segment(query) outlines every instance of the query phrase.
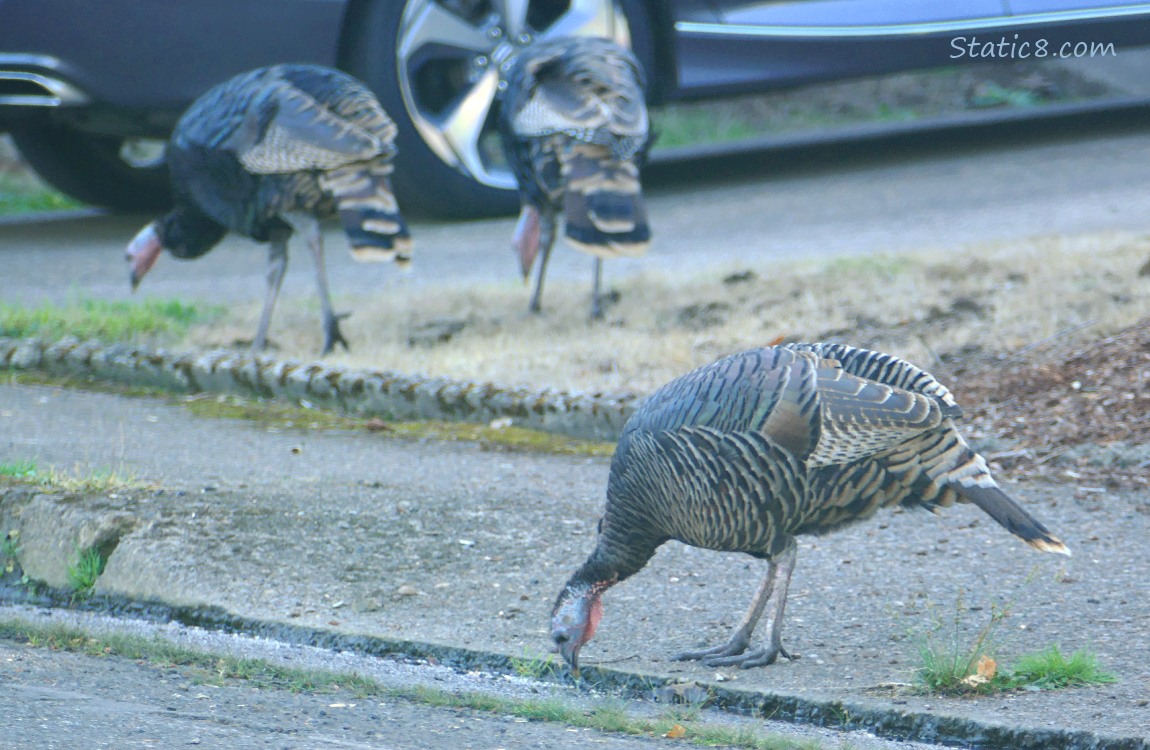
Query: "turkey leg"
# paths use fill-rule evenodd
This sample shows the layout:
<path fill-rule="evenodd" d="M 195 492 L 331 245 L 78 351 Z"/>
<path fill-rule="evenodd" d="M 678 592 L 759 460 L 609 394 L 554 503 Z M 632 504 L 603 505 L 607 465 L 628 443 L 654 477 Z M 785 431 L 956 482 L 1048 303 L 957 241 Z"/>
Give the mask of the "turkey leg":
<path fill-rule="evenodd" d="M 541 298 L 544 278 L 550 254 L 556 239 L 556 216 L 554 210 L 548 208 L 542 215 L 540 223 L 540 238 L 539 242 L 541 250 L 538 273 L 535 286 L 529 306 L 529 311 L 538 314 L 541 310 Z"/>
<path fill-rule="evenodd" d="M 297 232 L 304 236 L 314 261 L 318 294 L 320 298 L 324 332 L 324 343 L 322 354 L 326 355 L 334 349 L 336 344 L 342 344 L 346 352 L 349 347 L 339 328 L 339 320 L 349 317 L 350 313 L 337 314 L 333 311 L 326 272 L 324 251 L 321 231 L 319 221 L 309 214 L 293 213 L 282 216 Z"/>
<path fill-rule="evenodd" d="M 595 256 L 594 262 L 591 313 L 592 320 L 599 320 L 603 318 L 603 313 L 600 295 L 602 268 L 602 259 Z"/>
<path fill-rule="evenodd" d="M 767 572 L 743 618 L 733 631 L 727 643 L 721 646 L 702 650 L 681 653 L 672 658 L 676 660 L 701 660 L 706 666 L 738 666 L 743 669 L 773 664 L 780 655 L 788 659 L 794 658 L 782 647 L 781 638 L 783 616 L 789 583 L 796 562 L 797 546 L 793 537 L 781 553 L 769 560 Z M 767 614 L 767 633 L 765 646 L 748 650 L 753 632 L 765 610 Z"/>
<path fill-rule="evenodd" d="M 267 290 L 255 338 L 252 344 L 252 350 L 259 351 L 265 349 L 267 345 L 267 337 L 272 315 L 286 270 L 287 262 L 287 243 L 290 232 L 285 231 L 274 234 L 271 239 L 268 251 Z"/>

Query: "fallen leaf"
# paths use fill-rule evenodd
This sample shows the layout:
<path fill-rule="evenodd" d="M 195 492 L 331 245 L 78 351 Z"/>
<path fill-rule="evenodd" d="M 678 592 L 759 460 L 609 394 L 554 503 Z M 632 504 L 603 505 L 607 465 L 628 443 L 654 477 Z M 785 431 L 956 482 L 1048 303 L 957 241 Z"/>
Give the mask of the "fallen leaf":
<path fill-rule="evenodd" d="M 996 661 L 988 656 L 984 655 L 980 658 L 977 667 L 977 674 L 988 680 L 993 679 L 996 674 Z"/>
<path fill-rule="evenodd" d="M 964 685 L 974 688 L 985 684 L 989 682 L 995 677 L 997 668 L 995 660 L 985 655 L 980 658 L 975 673 L 968 676 L 961 681 Z"/>

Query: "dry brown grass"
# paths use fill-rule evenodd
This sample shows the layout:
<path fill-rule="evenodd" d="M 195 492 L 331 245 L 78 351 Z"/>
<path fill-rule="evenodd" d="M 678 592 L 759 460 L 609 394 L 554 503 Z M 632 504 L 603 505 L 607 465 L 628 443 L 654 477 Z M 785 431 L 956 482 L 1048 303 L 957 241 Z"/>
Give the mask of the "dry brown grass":
<path fill-rule="evenodd" d="M 587 323 L 587 284 L 549 284 L 546 314 L 532 317 L 525 312 L 528 290 L 515 281 L 485 286 L 400 287 L 383 299 L 338 301 L 337 307 L 356 311 L 345 327 L 355 350 L 331 356 L 330 361 L 350 366 L 585 391 L 648 391 L 686 371 L 734 351 L 779 340 L 835 340 L 899 354 L 946 378 L 952 364 L 1019 350 L 1051 338 L 1089 340 L 1120 329 L 1150 314 L 1150 279 L 1137 274 L 1150 254 L 1150 238 L 1122 233 L 1034 239 L 966 248 L 960 253 L 925 252 L 912 255 L 868 255 L 797 263 L 720 268 L 691 278 L 671 278 L 644 273 L 611 282 L 619 298 L 603 324 Z M 281 305 L 271 331 L 282 355 L 312 360 L 319 347 L 318 313 L 314 305 Z M 233 306 L 230 317 L 210 328 L 194 328 L 185 344 L 200 346 L 227 345 L 254 332 L 259 303 Z M 428 323 L 443 319 L 463 321 L 466 326 L 444 343 L 412 346 L 408 339 Z"/>

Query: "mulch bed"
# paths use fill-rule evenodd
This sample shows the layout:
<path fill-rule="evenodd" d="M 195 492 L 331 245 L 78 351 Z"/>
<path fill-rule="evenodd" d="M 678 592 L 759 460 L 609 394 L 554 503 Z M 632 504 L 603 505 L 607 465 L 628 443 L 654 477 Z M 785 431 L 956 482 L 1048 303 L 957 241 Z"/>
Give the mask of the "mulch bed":
<path fill-rule="evenodd" d="M 983 362 L 955 372 L 965 412 L 964 431 L 973 439 L 997 439 L 1011 448 L 997 453 L 986 451 L 988 460 L 999 464 L 1014 477 L 1031 476 L 1072 481 L 1079 486 L 1102 489 L 1150 488 L 1150 363 L 1150 317 L 1109 337 L 1091 342 L 1052 342 L 1039 355 L 1028 354 L 1026 359 L 1006 356 L 992 362 Z"/>

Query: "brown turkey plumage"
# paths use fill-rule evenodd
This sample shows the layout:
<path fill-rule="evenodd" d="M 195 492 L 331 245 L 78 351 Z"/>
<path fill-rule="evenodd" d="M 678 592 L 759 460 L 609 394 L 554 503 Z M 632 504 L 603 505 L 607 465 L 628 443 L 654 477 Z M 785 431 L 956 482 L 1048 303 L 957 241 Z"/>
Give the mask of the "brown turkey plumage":
<path fill-rule="evenodd" d="M 529 310 L 540 312 L 543 281 L 561 213 L 568 243 L 595 257 L 591 315 L 602 317 L 600 294 L 602 258 L 643 255 L 651 239 L 638 171 L 650 141 L 642 70 L 632 53 L 609 40 L 591 37 L 564 37 L 535 44 L 521 52 L 508 75 L 506 93 L 500 111 L 500 130 L 503 146 L 519 184 L 522 208 L 513 239 L 524 278 L 528 276 L 537 255 L 542 254 Z"/>
<path fill-rule="evenodd" d="M 179 120 L 168 145 L 167 156 L 174 196 L 174 209 L 142 230 L 127 248 L 131 282 L 134 289 L 165 248 L 175 257 L 192 260 L 209 252 L 230 230 L 270 245 L 266 296 L 253 348 L 265 348 L 271 317 L 287 264 L 287 243 L 294 231 L 304 235 L 313 256 L 323 318 L 325 355 L 338 343 L 347 348 L 330 300 L 319 220 L 338 215 L 356 259 L 408 261 L 412 243 L 390 187 L 396 128 L 368 87 L 341 71 L 318 66 L 285 64 L 252 70 L 218 85 L 196 100 Z"/>
<path fill-rule="evenodd" d="M 552 635 L 562 655 L 577 674 L 579 649 L 592 637 L 602 612 L 601 593 L 639 571 L 662 543 L 672 539 L 707 549 L 744 552 L 768 561 L 768 570 L 748 610 L 724 646 L 680 654 L 677 659 L 701 659 L 708 665 L 761 666 L 787 655 L 781 640 L 783 613 L 799 535 L 826 533 L 871 516 L 880 508 L 897 504 L 933 509 L 971 501 L 1009 531 L 1038 550 L 1069 554 L 1068 548 L 996 485 L 984 460 L 967 445 L 952 421 L 962 413 L 949 391 L 928 373 L 894 356 L 837 344 L 792 344 L 736 354 L 673 380 L 645 400 L 626 424 L 611 465 L 606 504 L 595 549 L 562 589 L 552 612 Z M 765 612 L 769 624 L 764 646 L 748 650 L 753 630 Z"/>

